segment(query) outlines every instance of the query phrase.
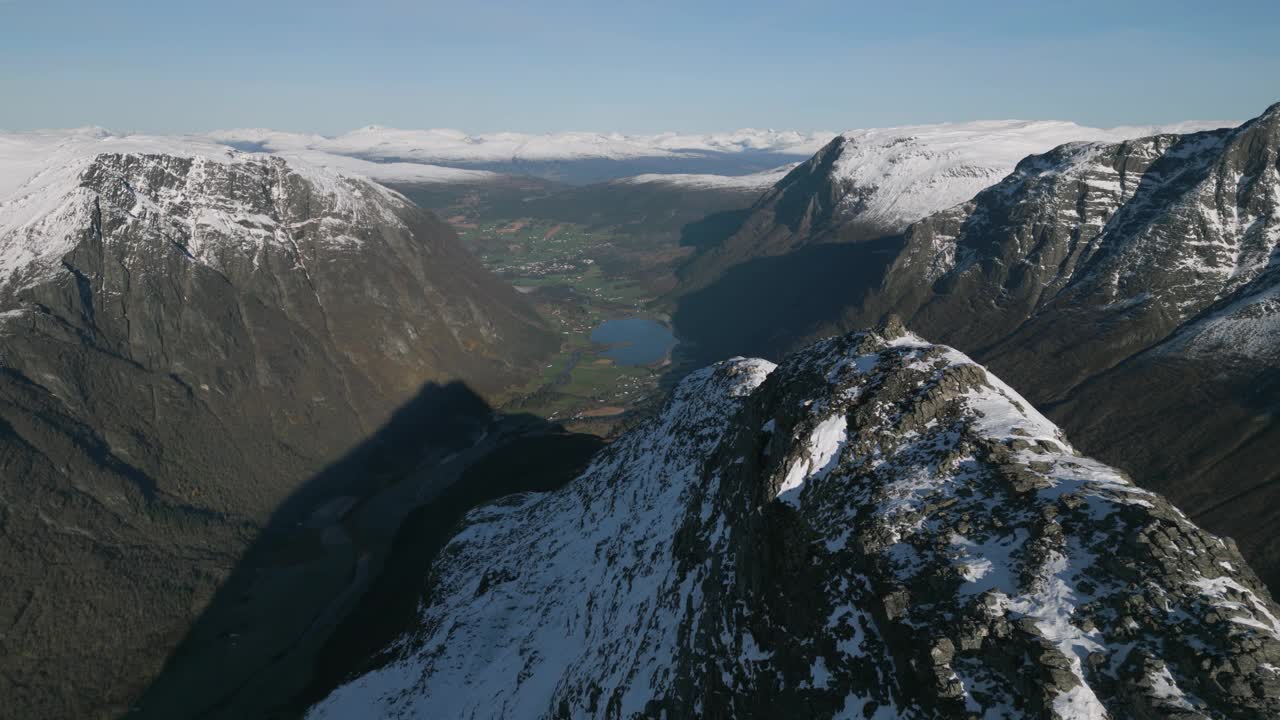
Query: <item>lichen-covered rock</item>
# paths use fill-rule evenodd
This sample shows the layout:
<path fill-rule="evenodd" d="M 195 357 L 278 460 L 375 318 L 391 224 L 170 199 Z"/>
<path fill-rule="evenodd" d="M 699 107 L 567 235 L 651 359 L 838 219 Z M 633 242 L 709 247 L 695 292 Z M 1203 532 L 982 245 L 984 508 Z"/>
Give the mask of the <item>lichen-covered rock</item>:
<path fill-rule="evenodd" d="M 602 452 L 584 474 L 560 492 L 523 496 L 473 513 L 433 567 L 420 627 L 394 645 L 392 662 L 341 687 L 311 711 L 311 717 L 521 717 L 1159 718 L 1163 717 L 1258 718 L 1280 713 L 1280 611 L 1229 542 L 1201 531 L 1161 497 L 1137 488 L 1122 473 L 1077 453 L 1058 429 L 1005 384 L 955 350 L 927 343 L 893 325 L 820 342 L 774 367 L 765 361 L 736 359 L 693 374 L 680 385 L 661 414 Z"/>

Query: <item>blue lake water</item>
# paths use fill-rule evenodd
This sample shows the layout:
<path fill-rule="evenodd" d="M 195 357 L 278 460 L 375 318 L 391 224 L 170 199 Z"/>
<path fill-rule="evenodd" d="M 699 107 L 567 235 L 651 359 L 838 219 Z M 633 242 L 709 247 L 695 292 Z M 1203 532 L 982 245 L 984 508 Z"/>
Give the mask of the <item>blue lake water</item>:
<path fill-rule="evenodd" d="M 592 331 L 591 338 L 592 342 L 610 347 L 602 354 L 618 364 L 636 366 L 653 364 L 664 360 L 677 342 L 671 331 L 663 325 L 652 320 L 636 318 L 607 320 Z"/>

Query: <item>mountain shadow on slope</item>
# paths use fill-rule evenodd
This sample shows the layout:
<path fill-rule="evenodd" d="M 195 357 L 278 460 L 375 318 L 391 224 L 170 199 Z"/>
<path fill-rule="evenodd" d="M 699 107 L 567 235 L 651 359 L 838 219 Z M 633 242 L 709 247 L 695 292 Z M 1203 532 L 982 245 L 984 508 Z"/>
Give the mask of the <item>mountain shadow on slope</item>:
<path fill-rule="evenodd" d="M 777 359 L 824 327 L 837 322 L 846 307 L 860 304 L 880 283 L 903 245 L 901 236 L 890 236 L 864 242 L 815 244 L 787 254 L 757 258 L 733 266 L 714 283 L 679 297 L 671 321 L 681 342 L 676 351 L 673 371 L 679 376 L 688 370 L 736 355 Z"/>
<path fill-rule="evenodd" d="M 384 571 L 372 583 L 356 608 L 343 620 L 317 656 L 313 682 L 286 707 L 279 710 L 279 717 L 301 716 L 307 708 L 356 675 L 378 668 L 389 659 L 384 650 L 391 642 L 416 624 L 420 604 L 429 601 L 423 577 L 437 554 L 452 537 L 468 510 L 510 494 L 556 490 L 581 473 L 605 442 L 595 435 L 556 433 L 542 436 L 520 437 L 488 454 L 466 469 L 460 479 L 429 503 L 409 512 L 396 535 Z"/>
<path fill-rule="evenodd" d="M 739 231 L 752 212 L 749 208 L 712 213 L 701 219 L 688 223 L 681 228 L 680 239 L 680 246 L 694 248 L 696 252 L 704 252 L 723 245 L 725 241 Z"/>
<path fill-rule="evenodd" d="M 738 358 L 689 374 L 656 415 L 603 450 L 586 471 L 561 491 L 514 499 L 477 513 L 432 564 L 430 601 L 420 607 L 418 624 L 395 641 L 393 663 L 352 680 L 312 708 L 315 720 L 367 717 L 500 718 L 1059 717 L 1063 718 L 1274 717 L 1280 708 L 1280 688 L 1271 665 L 1280 650 L 1280 611 L 1231 543 L 1202 532 L 1160 496 L 1134 487 L 1122 473 L 1082 455 L 1018 393 L 965 356 L 887 323 L 875 331 L 830 338 L 779 364 Z"/>
<path fill-rule="evenodd" d="M 162 669 L 125 718 L 290 717 L 289 702 L 310 685 L 336 684 L 411 620 L 427 565 L 418 555 L 439 545 L 467 509 L 509 493 L 556 488 L 571 479 L 602 443 L 598 438 L 570 433 L 535 416 L 499 414 L 463 382 L 428 383 L 375 433 L 305 484 L 278 508 Z"/>
<path fill-rule="evenodd" d="M 1196 523 L 1233 538 L 1269 588 L 1280 588 L 1280 537 L 1273 531 L 1280 523 L 1280 505 L 1272 501 L 1280 485 L 1280 466 L 1274 458 L 1280 439 L 1280 367 L 1230 370 L 1203 360 L 1142 355 L 1125 362 L 1077 387 L 1068 400 L 1045 407 L 1049 415 L 1065 426 L 1074 428 L 1078 444 L 1107 462 L 1126 469 L 1140 481 L 1177 500 Z"/>

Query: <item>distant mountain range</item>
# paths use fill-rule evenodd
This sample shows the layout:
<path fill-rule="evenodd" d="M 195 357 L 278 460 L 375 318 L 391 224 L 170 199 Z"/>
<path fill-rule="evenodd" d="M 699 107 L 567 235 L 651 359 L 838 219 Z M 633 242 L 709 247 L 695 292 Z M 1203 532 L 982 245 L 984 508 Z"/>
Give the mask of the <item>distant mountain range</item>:
<path fill-rule="evenodd" d="M 923 215 L 909 204 L 923 202 L 930 211 L 943 207 L 911 196 L 928 195 L 928 178 L 937 174 L 936 187 L 949 187 L 949 197 L 957 203 L 1001 176 L 1021 157 L 1069 140 L 1120 139 L 1158 132 L 1218 127 L 1235 123 L 1188 122 L 1169 126 L 1143 126 L 1097 129 L 1066 122 L 996 121 L 913 126 L 836 133 L 746 129 L 727 133 L 695 134 L 665 133 L 645 135 L 574 132 L 544 134 L 504 133 L 470 135 L 452 129 L 405 130 L 371 126 L 334 137 L 260 129 L 240 129 L 164 139 L 189 145 L 223 145 L 245 152 L 266 152 L 312 165 L 392 183 L 468 183 L 499 182 L 512 175 L 583 184 L 623 179 L 640 183 L 665 182 L 688 187 L 765 189 L 836 138 L 846 152 L 842 164 L 849 179 L 867 185 L 875 173 L 882 182 L 899 178 L 908 185 L 886 189 L 880 202 L 888 216 L 913 220 Z M 90 138 L 121 143 L 148 136 L 115 133 L 92 127 L 73 130 L 0 134 L 0 143 L 49 148 Z M 947 171 L 954 179 L 973 169 L 969 184 L 940 182 Z M 11 179 L 21 176 L 22 168 L 15 165 L 0 172 Z M 886 166 L 904 162 L 913 166 L 886 171 Z"/>
<path fill-rule="evenodd" d="M 243 149 L 283 153 L 321 153 L 391 164 L 417 163 L 488 171 L 504 174 L 530 176 L 576 184 L 606 181 L 646 173 L 690 173 L 731 175 L 750 174 L 805 159 L 835 134 L 766 130 L 742 130 L 730 133 L 693 135 L 672 133 L 637 135 L 572 132 L 537 135 L 518 133 L 471 135 L 452 130 L 402 130 L 378 127 L 368 127 L 333 138 L 255 129 L 212 132 L 209 139 Z M 381 173 L 375 169 L 370 176 L 381 179 Z"/>
<path fill-rule="evenodd" d="M 447 129 L 408 130 L 370 126 L 334 137 L 289 133 L 258 129 L 219 131 L 208 136 L 220 142 L 256 143 L 268 149 L 281 150 L 303 147 L 339 154 L 376 159 L 394 158 L 428 163 L 455 162 L 468 163 L 589 159 L 623 160 L 641 158 L 695 156 L 701 154 L 765 153 L 809 156 L 828 141 L 835 133 L 745 129 L 727 133 L 699 134 L 666 133 L 643 135 L 612 133 L 569 132 L 538 134 L 508 132 L 474 135 Z"/>

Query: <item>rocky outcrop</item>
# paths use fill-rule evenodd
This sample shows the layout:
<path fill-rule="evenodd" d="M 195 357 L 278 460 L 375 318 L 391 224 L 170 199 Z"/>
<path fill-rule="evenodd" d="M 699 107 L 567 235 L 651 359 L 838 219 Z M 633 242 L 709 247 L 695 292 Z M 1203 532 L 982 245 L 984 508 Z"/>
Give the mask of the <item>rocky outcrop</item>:
<path fill-rule="evenodd" d="M 172 152 L 83 153 L 49 166 L 0 205 L 0 539 L 8 581 L 1 590 L 0 690 L 13 714 L 32 717 L 83 717 L 121 713 L 155 672 L 262 527 L 301 519 L 278 514 L 286 500 L 301 514 L 360 478 L 328 475 L 323 483 L 308 481 L 371 435 L 426 386 L 460 379 L 489 395 L 523 380 L 558 343 L 524 302 L 463 251 L 448 228 L 398 195 L 368 181 L 264 156 L 181 150 Z"/>
<path fill-rule="evenodd" d="M 1058 429 L 1008 386 L 955 350 L 930 344 L 894 326 L 820 342 L 781 363 L 734 359 L 692 374 L 677 387 L 662 413 L 604 450 L 578 479 L 556 493 L 522 495 L 472 513 L 432 567 L 419 628 L 392 645 L 389 665 L 348 682 L 312 710 L 309 717 L 862 717 L 1257 718 L 1280 712 L 1280 611 L 1229 541 L 1208 535 L 1159 496 L 1135 487 L 1122 473 L 1077 453 Z"/>

